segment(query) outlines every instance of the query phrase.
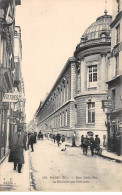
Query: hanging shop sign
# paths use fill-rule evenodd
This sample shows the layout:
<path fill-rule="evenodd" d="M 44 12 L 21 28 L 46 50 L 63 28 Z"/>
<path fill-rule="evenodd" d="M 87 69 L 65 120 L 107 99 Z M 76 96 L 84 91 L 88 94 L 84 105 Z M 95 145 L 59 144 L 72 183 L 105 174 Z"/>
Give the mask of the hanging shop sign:
<path fill-rule="evenodd" d="M 102 108 L 105 109 L 103 108 L 108 108 L 112 109 L 113 104 L 112 106 L 112 100 L 102 100 Z"/>
<path fill-rule="evenodd" d="M 18 93 L 6 93 L 3 95 L 3 99 L 2 102 L 14 102 L 12 103 L 17 102 L 18 102 L 21 97 L 22 96 Z"/>

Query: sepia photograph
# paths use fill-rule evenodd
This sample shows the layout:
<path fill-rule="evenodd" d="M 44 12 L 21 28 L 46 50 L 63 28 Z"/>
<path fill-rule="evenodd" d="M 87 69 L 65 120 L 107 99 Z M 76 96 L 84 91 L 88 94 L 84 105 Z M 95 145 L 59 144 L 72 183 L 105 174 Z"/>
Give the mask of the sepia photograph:
<path fill-rule="evenodd" d="M 0 192 L 17 192 L 51 192 L 115 192 L 122 192 L 122 0 L 0 0 Z"/>

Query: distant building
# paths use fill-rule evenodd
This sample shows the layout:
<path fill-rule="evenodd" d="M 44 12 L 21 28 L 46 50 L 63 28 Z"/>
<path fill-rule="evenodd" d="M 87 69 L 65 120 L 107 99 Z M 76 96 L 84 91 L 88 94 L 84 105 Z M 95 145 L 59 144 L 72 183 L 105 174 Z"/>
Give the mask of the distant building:
<path fill-rule="evenodd" d="M 82 134 L 87 134 L 88 131 L 92 131 L 94 134 L 98 134 L 103 142 L 103 136 L 107 141 L 107 129 L 105 125 L 106 115 L 102 107 L 102 100 L 106 100 L 108 95 L 108 87 L 106 83 L 108 74 L 107 73 L 108 69 L 109 59 L 111 55 L 111 30 L 110 26 L 112 18 L 109 14 L 108 16 L 106 10 L 103 16 L 97 18 L 97 20 L 87 28 L 82 37 L 80 42 L 77 46 L 73 57 L 68 59 L 68 60 L 62 71 L 56 81 L 52 89 L 48 95 L 44 102 L 38 109 L 36 115 L 38 130 L 54 132 L 58 132 L 65 135 L 69 141 L 72 137 L 75 130 L 76 136 L 76 140 L 77 144 L 80 144 L 80 138 Z"/>

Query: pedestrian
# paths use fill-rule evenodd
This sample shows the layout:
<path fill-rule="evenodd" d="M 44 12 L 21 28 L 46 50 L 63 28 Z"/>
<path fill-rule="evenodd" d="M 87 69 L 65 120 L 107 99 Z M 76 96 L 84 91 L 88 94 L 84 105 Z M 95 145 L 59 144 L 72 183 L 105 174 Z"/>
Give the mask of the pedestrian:
<path fill-rule="evenodd" d="M 37 132 L 34 132 L 34 143 L 36 143 Z"/>
<path fill-rule="evenodd" d="M 60 143 L 61 135 L 59 134 L 57 134 L 56 138 L 58 146 L 59 148 Z"/>
<path fill-rule="evenodd" d="M 56 137 L 54 133 L 53 138 L 55 144 L 55 142 Z"/>
<path fill-rule="evenodd" d="M 38 138 L 40 141 L 41 135 L 41 129 L 38 134 Z"/>
<path fill-rule="evenodd" d="M 86 154 L 87 156 L 87 153 L 89 142 L 87 134 L 85 138 L 84 137 L 83 146 L 83 154 Z"/>
<path fill-rule="evenodd" d="M 95 134 L 95 148 L 99 153 L 100 145 L 100 139 L 97 134 L 96 136 Z"/>
<path fill-rule="evenodd" d="M 49 139 L 49 132 L 47 135 L 48 141 Z"/>
<path fill-rule="evenodd" d="M 82 135 L 81 138 L 81 148 L 82 150 L 84 139 L 84 135 Z"/>
<path fill-rule="evenodd" d="M 72 147 L 75 147 L 76 145 L 76 141 L 75 143 L 76 139 L 76 132 L 74 130 L 74 133 L 72 137 Z"/>
<path fill-rule="evenodd" d="M 95 143 L 93 136 L 94 135 L 91 135 L 90 140 L 89 139 L 90 142 L 90 146 L 91 154 L 93 157 L 94 153 Z"/>
<path fill-rule="evenodd" d="M 33 133 L 32 132 L 30 136 L 29 137 L 28 144 L 28 148 L 29 150 L 29 145 L 31 145 L 32 152 L 34 152 L 33 143 L 34 145 L 35 137 Z"/>
<path fill-rule="evenodd" d="M 121 152 L 121 141 L 120 132 L 118 132 L 117 135 L 116 141 L 117 139 L 116 143 L 116 147 L 117 155 L 120 156 Z"/>
<path fill-rule="evenodd" d="M 9 160 L 7 161 L 15 163 L 14 164 L 14 169 L 15 171 L 18 165 L 18 173 L 21 173 L 22 166 L 24 163 L 24 148 L 26 151 L 26 143 L 27 137 L 25 133 L 25 132 L 22 131 L 23 126 L 22 128 L 21 124 L 18 124 L 17 128 L 17 132 L 13 134 L 13 136 L 11 140 L 10 141 L 9 149 L 10 148 Z"/>
<path fill-rule="evenodd" d="M 63 134 L 61 140 L 62 142 L 61 147 L 61 151 L 65 151 L 66 150 L 65 143 L 65 136 Z"/>

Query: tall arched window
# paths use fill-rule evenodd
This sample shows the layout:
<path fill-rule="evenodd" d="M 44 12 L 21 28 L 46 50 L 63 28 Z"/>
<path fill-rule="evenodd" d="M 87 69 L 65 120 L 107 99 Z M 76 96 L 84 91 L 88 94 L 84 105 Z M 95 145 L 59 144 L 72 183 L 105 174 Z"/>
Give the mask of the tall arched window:
<path fill-rule="evenodd" d="M 65 118 L 65 126 L 67 126 L 67 111 L 66 109 Z"/>
<path fill-rule="evenodd" d="M 62 124 L 61 117 L 61 113 L 60 116 L 60 128 L 61 126 L 61 122 Z"/>
<path fill-rule="evenodd" d="M 65 84 L 64 87 L 64 95 L 63 100 L 64 98 L 64 104 L 65 102 Z"/>
<path fill-rule="evenodd" d="M 69 97 L 69 89 L 68 80 L 67 82 L 67 101 Z"/>

